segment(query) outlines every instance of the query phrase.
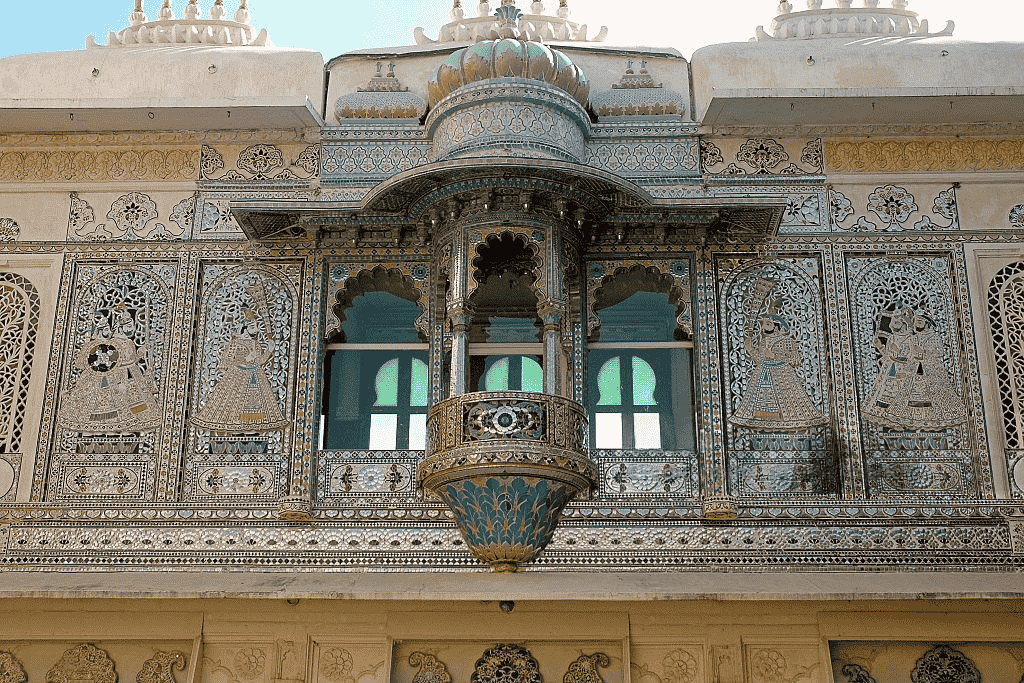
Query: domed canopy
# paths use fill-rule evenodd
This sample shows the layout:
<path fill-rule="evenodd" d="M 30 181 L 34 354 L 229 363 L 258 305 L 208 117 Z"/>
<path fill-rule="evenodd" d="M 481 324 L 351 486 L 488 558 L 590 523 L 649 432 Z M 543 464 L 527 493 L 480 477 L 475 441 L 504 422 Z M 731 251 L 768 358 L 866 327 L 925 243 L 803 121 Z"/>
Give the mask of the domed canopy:
<path fill-rule="evenodd" d="M 496 78 L 513 77 L 533 79 L 551 84 L 564 90 L 583 106 L 587 106 L 589 91 L 589 83 L 583 71 L 570 60 L 564 53 L 537 42 L 506 38 L 492 41 L 481 42 L 454 52 L 440 64 L 428 84 L 429 103 L 432 108 L 447 95 L 467 84 Z"/>

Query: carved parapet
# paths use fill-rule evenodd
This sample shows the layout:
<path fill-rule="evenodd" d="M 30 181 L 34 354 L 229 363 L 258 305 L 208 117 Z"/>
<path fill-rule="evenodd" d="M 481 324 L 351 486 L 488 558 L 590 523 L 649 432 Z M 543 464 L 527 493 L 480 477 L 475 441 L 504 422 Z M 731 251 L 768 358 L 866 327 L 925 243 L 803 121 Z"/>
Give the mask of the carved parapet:
<path fill-rule="evenodd" d="M 890 36 L 932 36 L 953 35 L 954 24 L 950 20 L 941 32 L 929 33 L 928 20 L 918 20 L 918 15 L 914 12 L 906 10 L 906 0 L 894 0 L 891 7 L 880 7 L 878 0 L 866 0 L 863 7 L 852 7 L 852 0 L 837 0 L 836 8 L 822 8 L 822 0 L 810 0 L 807 11 L 793 12 L 791 4 L 784 0 L 779 6 L 780 13 L 773 21 L 770 28 L 771 34 L 765 32 L 762 26 L 757 28 L 756 37 L 758 41 L 778 39 L 804 39 L 838 37 Z"/>
<path fill-rule="evenodd" d="M 597 467 L 587 456 L 587 416 L 582 406 L 567 398 L 541 393 L 504 391 L 500 392 L 477 392 L 453 397 L 434 406 L 428 416 L 426 455 L 419 470 L 421 486 L 436 493 L 454 513 L 457 525 L 474 555 L 498 571 L 516 571 L 536 556 L 550 541 L 563 508 L 572 498 L 593 488 L 597 480 Z"/>
<path fill-rule="evenodd" d="M 99 45 L 92 34 L 86 38 L 87 49 L 128 47 L 135 46 L 198 45 L 273 47 L 266 29 L 258 31 L 250 24 L 251 15 L 248 9 L 248 0 L 242 0 L 233 20 L 229 20 L 222 0 L 216 0 L 210 11 L 210 19 L 201 19 L 197 0 L 190 0 L 182 18 L 175 18 L 170 2 L 165 1 L 156 21 L 149 21 L 138 3 L 136 11 L 130 15 L 130 25 L 118 32 L 109 32 L 107 45 Z"/>

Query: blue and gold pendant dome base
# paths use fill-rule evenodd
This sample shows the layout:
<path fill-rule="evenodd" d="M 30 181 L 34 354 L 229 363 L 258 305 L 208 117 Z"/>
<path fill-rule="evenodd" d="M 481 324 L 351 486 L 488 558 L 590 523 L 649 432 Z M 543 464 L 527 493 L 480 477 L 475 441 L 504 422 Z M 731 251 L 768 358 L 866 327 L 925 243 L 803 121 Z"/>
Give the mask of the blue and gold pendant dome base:
<path fill-rule="evenodd" d="M 504 391 L 500 392 L 478 392 L 452 397 L 432 407 L 428 420 L 427 453 L 419 469 L 422 487 L 435 493 L 451 509 L 456 523 L 472 554 L 498 572 L 515 572 L 536 558 L 551 540 L 566 504 L 576 496 L 589 492 L 595 485 L 598 470 L 586 453 L 587 418 L 582 406 L 567 398 L 540 393 Z"/>

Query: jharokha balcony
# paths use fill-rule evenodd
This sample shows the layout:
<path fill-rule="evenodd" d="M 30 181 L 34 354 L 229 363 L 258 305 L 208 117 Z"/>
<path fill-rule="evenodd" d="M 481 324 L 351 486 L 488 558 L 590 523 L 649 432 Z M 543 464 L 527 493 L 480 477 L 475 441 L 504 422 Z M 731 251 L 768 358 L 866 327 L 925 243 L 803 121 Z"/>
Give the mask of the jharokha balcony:
<path fill-rule="evenodd" d="M 587 456 L 588 421 L 584 408 L 574 401 L 556 395 L 516 391 L 486 391 L 453 396 L 435 405 L 428 415 L 426 456 L 420 469 L 421 486 L 439 496 L 454 513 L 456 523 L 474 555 L 500 572 L 518 571 L 550 542 L 564 506 L 577 495 L 587 495 L 596 483 L 597 467 Z"/>

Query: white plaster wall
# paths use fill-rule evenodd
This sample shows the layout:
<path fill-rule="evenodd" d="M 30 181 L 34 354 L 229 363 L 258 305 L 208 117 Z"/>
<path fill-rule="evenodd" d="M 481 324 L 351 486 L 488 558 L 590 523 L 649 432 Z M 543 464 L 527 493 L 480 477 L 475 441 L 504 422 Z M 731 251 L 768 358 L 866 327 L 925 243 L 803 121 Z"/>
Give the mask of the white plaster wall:
<path fill-rule="evenodd" d="M 691 60 L 698 121 L 702 118 L 715 92 L 755 89 L 785 89 L 790 92 L 802 89 L 865 89 L 879 92 L 895 88 L 969 88 L 977 94 L 989 94 L 993 88 L 1010 87 L 1024 90 L 1024 73 L 1020 68 L 1024 52 L 1024 43 L 977 43 L 945 38 L 914 39 L 908 38 L 833 39 L 785 40 L 776 42 L 732 43 L 704 47 L 694 53 Z M 808 57 L 813 57 L 814 64 L 807 64 Z"/>
<path fill-rule="evenodd" d="M 0 59 L 0 107 L 30 106 L 33 100 L 116 100 L 125 105 L 145 105 L 159 101 L 178 100 L 192 107 L 238 104 L 240 100 L 269 97 L 281 98 L 308 97 L 319 109 L 323 86 L 323 59 L 318 51 L 300 49 L 196 46 L 173 46 L 164 47 L 122 48 L 30 54 Z"/>

